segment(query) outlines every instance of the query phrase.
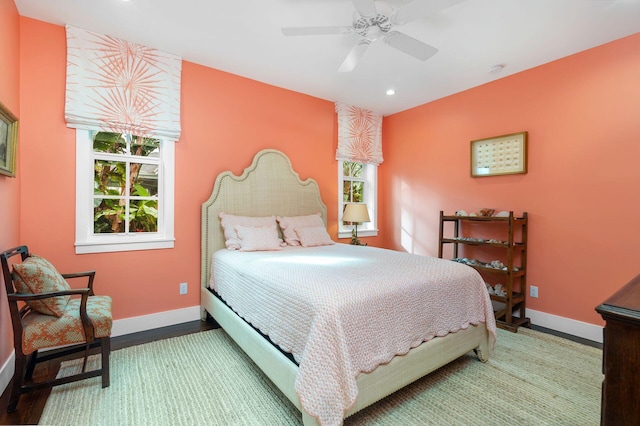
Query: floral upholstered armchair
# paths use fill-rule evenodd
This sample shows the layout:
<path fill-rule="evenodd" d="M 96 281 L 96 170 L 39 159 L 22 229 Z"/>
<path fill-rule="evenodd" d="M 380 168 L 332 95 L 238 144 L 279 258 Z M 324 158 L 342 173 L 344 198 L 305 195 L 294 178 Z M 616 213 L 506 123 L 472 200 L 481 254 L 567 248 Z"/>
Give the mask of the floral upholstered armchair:
<path fill-rule="evenodd" d="M 110 340 L 112 323 L 111 300 L 110 296 L 95 296 L 93 290 L 95 271 L 67 274 L 60 274 L 50 262 L 43 258 L 29 253 L 27 246 L 19 246 L 0 253 L 0 258 L 14 334 L 15 368 L 8 411 L 15 411 L 21 394 L 36 390 L 97 376 L 102 376 L 102 387 L 108 387 L 110 382 L 109 370 Z M 31 380 L 37 363 L 84 351 L 84 360 L 81 372 L 74 375 L 36 383 Z M 101 368 L 91 371 L 86 371 L 87 357 L 93 348 L 100 348 Z M 71 288 L 66 280 L 85 277 L 88 281 L 86 288 Z M 38 352 L 43 349 L 58 347 L 65 346 L 59 350 L 47 351 L 45 355 Z"/>

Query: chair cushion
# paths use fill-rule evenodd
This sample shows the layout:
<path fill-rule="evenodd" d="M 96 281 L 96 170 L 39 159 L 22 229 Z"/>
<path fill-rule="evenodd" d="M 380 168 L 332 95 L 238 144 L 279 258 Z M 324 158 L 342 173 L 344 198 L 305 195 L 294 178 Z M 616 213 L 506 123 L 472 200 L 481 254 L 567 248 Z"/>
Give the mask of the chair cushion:
<path fill-rule="evenodd" d="M 14 284 L 18 292 L 29 294 L 36 294 L 48 292 L 69 290 L 70 286 L 62 276 L 48 260 L 34 255 L 31 255 L 22 262 L 14 264 L 13 269 Z M 60 317 L 62 316 L 71 296 L 57 296 L 50 298 L 27 302 L 30 307 L 40 313 Z"/>
<path fill-rule="evenodd" d="M 39 349 L 84 342 L 85 338 L 84 332 L 80 318 L 80 298 L 74 298 L 68 304 L 60 318 L 49 315 L 44 315 L 33 311 L 23 319 L 23 340 L 22 345 L 24 354 L 29 354 Z M 111 311 L 112 301 L 110 296 L 89 296 L 87 304 L 87 313 L 94 327 L 94 336 L 98 338 L 110 336 L 112 325 L 112 316 Z"/>

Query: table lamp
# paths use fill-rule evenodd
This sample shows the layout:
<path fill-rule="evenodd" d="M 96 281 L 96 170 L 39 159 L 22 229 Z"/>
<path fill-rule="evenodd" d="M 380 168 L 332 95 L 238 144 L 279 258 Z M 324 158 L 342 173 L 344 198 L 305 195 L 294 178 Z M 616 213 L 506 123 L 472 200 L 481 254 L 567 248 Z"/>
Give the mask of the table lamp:
<path fill-rule="evenodd" d="M 347 204 L 342 217 L 343 222 L 351 222 L 355 224 L 355 228 L 352 234 L 351 244 L 356 245 L 367 245 L 360 242 L 358 238 L 357 231 L 358 223 L 370 222 L 370 218 L 368 212 L 366 204 L 353 203 L 351 204 Z"/>

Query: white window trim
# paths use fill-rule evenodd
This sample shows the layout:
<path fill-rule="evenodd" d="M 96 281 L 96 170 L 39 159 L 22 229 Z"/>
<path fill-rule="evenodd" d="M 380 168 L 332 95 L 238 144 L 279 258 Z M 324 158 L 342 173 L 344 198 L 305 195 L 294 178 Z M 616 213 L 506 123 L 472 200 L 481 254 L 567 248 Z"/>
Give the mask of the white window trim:
<path fill-rule="evenodd" d="M 159 216 L 157 233 L 135 233 L 128 235 L 116 235 L 112 234 L 98 235 L 93 234 L 93 195 L 94 187 L 93 146 L 90 130 L 76 129 L 76 136 L 76 254 L 128 251 L 136 250 L 165 249 L 174 247 L 174 190 L 175 168 L 175 149 L 174 142 L 161 141 L 160 160 L 161 164 L 159 180 L 159 203 L 158 208 L 161 212 Z"/>
<path fill-rule="evenodd" d="M 377 216 L 377 188 L 378 184 L 377 175 L 377 165 L 373 164 L 366 164 L 365 170 L 365 176 L 364 180 L 367 184 L 365 185 L 364 202 L 367 206 L 371 221 L 367 223 L 358 224 L 358 237 L 369 237 L 378 235 Z M 342 211 L 343 203 L 343 161 L 338 160 L 338 238 L 350 238 L 355 225 L 345 225 L 342 220 L 343 210 Z"/>

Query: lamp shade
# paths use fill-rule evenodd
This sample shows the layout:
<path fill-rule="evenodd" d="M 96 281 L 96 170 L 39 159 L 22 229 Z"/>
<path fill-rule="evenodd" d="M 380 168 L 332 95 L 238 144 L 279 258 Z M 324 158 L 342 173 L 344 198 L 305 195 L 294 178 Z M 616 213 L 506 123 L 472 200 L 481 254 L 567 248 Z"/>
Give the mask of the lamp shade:
<path fill-rule="evenodd" d="M 360 223 L 365 222 L 370 222 L 370 218 L 368 212 L 366 204 L 347 204 L 342 217 L 342 221 L 349 222 L 356 222 Z"/>

